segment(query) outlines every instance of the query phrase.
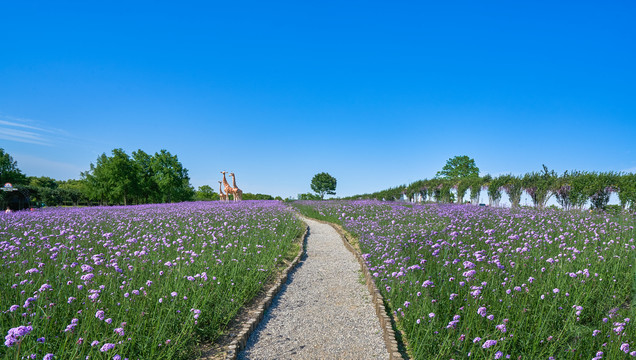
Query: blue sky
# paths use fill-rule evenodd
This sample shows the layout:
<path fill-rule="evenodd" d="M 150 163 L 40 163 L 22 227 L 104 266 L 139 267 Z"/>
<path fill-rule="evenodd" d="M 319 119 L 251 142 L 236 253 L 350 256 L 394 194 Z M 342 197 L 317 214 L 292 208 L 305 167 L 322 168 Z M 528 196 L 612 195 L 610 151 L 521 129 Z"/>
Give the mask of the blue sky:
<path fill-rule="evenodd" d="M 343 196 L 371 192 L 433 176 L 452 155 L 472 156 L 483 174 L 536 172 L 544 164 L 556 170 L 636 171 L 636 2 L 541 1 L 525 2 L 494 1 L 410 2 L 363 1 L 279 2 L 172 2 L 0 1 L 0 146 L 13 156 L 25 174 L 63 179 L 78 178 L 100 154 L 121 147 L 129 154 L 139 148 L 151 154 L 164 148 L 176 155 L 189 171 L 192 184 L 217 186 L 221 170 L 236 172 L 238 186 L 246 192 L 290 196 L 309 191 L 312 175 L 325 171 L 338 179 L 337 195 Z"/>

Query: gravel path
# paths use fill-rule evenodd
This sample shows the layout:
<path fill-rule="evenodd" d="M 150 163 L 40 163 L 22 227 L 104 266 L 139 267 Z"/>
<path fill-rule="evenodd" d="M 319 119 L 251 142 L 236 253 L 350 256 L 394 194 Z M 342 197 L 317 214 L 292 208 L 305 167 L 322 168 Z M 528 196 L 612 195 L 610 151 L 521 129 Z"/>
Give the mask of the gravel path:
<path fill-rule="evenodd" d="M 245 350 L 238 355 L 238 359 L 389 359 L 382 335 L 382 331 L 368 291 L 360 271 L 360 266 L 353 255 L 346 249 L 339 234 L 329 225 L 303 218 L 309 226 L 309 235 L 307 239 L 307 255 L 290 275 L 288 281 L 274 299 L 270 308 L 248 341 Z"/>

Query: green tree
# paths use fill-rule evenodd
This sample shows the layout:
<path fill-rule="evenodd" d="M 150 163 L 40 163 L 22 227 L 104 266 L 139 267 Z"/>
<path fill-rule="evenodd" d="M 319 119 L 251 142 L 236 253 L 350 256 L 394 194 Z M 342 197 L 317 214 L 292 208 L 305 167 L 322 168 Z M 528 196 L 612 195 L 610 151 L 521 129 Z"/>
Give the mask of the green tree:
<path fill-rule="evenodd" d="M 633 209 L 636 204 L 636 174 L 631 173 L 619 175 L 618 184 L 618 195 L 621 205 L 624 209 L 629 208 Z"/>
<path fill-rule="evenodd" d="M 257 193 L 256 194 L 250 193 L 244 193 L 243 196 L 242 200 L 274 200 L 276 199 L 272 196 L 267 194 L 263 194 Z"/>
<path fill-rule="evenodd" d="M 29 183 L 32 186 L 45 188 L 54 189 L 58 188 L 59 184 L 58 184 L 57 180 L 53 179 L 49 177 L 41 176 L 43 177 L 28 177 Z"/>
<path fill-rule="evenodd" d="M 81 173 L 88 186 L 89 190 L 89 195 L 99 200 L 101 204 L 118 203 L 128 204 L 130 198 L 138 193 L 139 183 L 137 171 L 133 161 L 121 148 L 112 150 L 111 158 L 104 153 L 99 156 L 95 165 L 91 163 L 89 171 Z"/>
<path fill-rule="evenodd" d="M 476 204 L 475 205 L 479 204 L 480 192 L 481 194 L 482 187 L 484 183 L 484 178 L 476 177 L 472 178 L 470 178 L 470 195 L 472 204 Z"/>
<path fill-rule="evenodd" d="M 97 201 L 102 205 L 107 205 L 112 195 L 113 183 L 113 176 L 111 175 L 110 158 L 103 152 L 97 159 L 96 164 L 91 163 L 89 170 L 81 173 L 82 179 L 87 183 L 88 194 L 90 198 Z"/>
<path fill-rule="evenodd" d="M 140 149 L 133 152 L 132 156 L 137 174 L 139 183 L 138 188 L 138 203 L 149 203 L 152 201 L 160 201 L 160 193 L 158 185 L 155 180 L 154 173 L 152 166 L 152 156 Z"/>
<path fill-rule="evenodd" d="M 0 148 L 0 186 L 2 186 L 7 182 L 13 184 L 11 185 L 26 184 L 27 182 L 27 177 L 19 170 L 17 162 L 9 154 L 5 152 L 3 148 Z"/>
<path fill-rule="evenodd" d="M 522 180 L 522 184 L 524 189 L 530 196 L 536 208 L 544 208 L 551 195 L 556 183 L 557 176 L 553 169 L 551 172 L 544 164 L 542 172 L 534 172 L 525 174 Z"/>
<path fill-rule="evenodd" d="M 30 196 L 30 200 L 36 204 L 43 203 L 49 206 L 54 206 L 61 205 L 63 200 L 62 198 L 62 194 L 58 189 L 59 183 L 54 179 L 46 176 L 36 177 L 30 176 L 32 177 L 28 177 L 28 189 Z"/>
<path fill-rule="evenodd" d="M 175 202 L 191 200 L 194 196 L 194 190 L 189 182 L 188 170 L 179 162 L 177 156 L 172 154 L 163 148 L 159 153 L 155 153 L 151 161 L 151 167 L 154 179 L 158 186 L 162 202 Z"/>
<path fill-rule="evenodd" d="M 112 195 L 113 199 L 120 203 L 123 199 L 123 204 L 127 206 L 129 198 L 138 194 L 139 184 L 138 172 L 132 159 L 120 148 L 112 150 L 112 156 L 109 161 L 111 181 L 113 182 Z"/>
<path fill-rule="evenodd" d="M 321 197 L 318 195 L 310 193 L 304 193 L 302 194 L 298 194 L 297 198 L 299 199 L 297 200 L 321 200 Z"/>
<path fill-rule="evenodd" d="M 201 185 L 195 193 L 195 200 L 201 200 L 205 201 L 218 200 L 220 199 L 219 194 L 212 189 L 209 185 Z"/>
<path fill-rule="evenodd" d="M 437 172 L 436 175 L 437 178 L 454 179 L 477 177 L 479 176 L 479 169 L 476 165 L 474 159 L 470 158 L 464 155 L 462 156 L 456 156 L 452 158 L 448 159 L 442 170 Z"/>
<path fill-rule="evenodd" d="M 610 198 L 612 192 L 616 192 L 619 184 L 619 174 L 612 172 L 605 172 L 597 173 L 595 172 L 589 175 L 589 179 L 586 183 L 586 191 L 593 209 L 600 210 L 605 210 Z"/>
<path fill-rule="evenodd" d="M 569 192 L 568 193 L 567 196 L 572 208 L 581 209 L 582 210 L 588 199 L 587 193 L 586 191 L 587 183 L 592 176 L 593 175 L 586 172 L 576 171 L 570 171 L 568 175 L 560 184 L 569 186 L 569 189 L 563 189 Z"/>
<path fill-rule="evenodd" d="M 492 206 L 498 206 L 500 200 L 502 195 L 502 189 L 505 182 L 505 176 L 499 176 L 495 178 L 492 178 L 487 184 L 487 191 L 489 198 L 489 204 Z"/>
<path fill-rule="evenodd" d="M 70 179 L 66 181 L 60 181 L 58 189 L 63 192 L 63 199 L 65 202 L 69 202 L 73 205 L 78 206 L 80 201 L 86 201 L 88 204 L 88 191 L 86 186 L 86 182 L 82 180 Z"/>
<path fill-rule="evenodd" d="M 336 194 L 335 189 L 336 191 L 337 179 L 325 172 L 316 174 L 312 179 L 311 184 L 311 189 L 320 196 L 322 200 L 326 194 L 332 195 Z"/>
<path fill-rule="evenodd" d="M 474 177 L 470 178 L 462 178 L 457 181 L 456 185 L 457 199 L 457 203 L 461 204 L 462 203 L 466 193 L 470 188 L 470 187 L 473 180 L 474 179 L 479 177 Z"/>
<path fill-rule="evenodd" d="M 511 208 L 518 208 L 520 205 L 520 200 L 523 190 L 522 182 L 520 178 L 511 174 L 502 176 L 502 188 L 508 196 L 511 203 Z"/>

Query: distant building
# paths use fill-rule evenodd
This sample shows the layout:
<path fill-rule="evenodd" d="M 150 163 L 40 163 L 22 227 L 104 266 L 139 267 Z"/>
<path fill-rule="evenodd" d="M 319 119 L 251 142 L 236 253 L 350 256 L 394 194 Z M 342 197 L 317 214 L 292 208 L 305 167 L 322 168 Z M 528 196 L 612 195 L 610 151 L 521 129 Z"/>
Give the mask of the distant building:
<path fill-rule="evenodd" d="M 1 189 L 0 194 L 0 209 L 6 209 L 8 208 L 13 211 L 21 210 L 29 208 L 31 206 L 30 201 L 29 194 L 28 190 L 14 187 L 10 183 L 6 183 Z"/>

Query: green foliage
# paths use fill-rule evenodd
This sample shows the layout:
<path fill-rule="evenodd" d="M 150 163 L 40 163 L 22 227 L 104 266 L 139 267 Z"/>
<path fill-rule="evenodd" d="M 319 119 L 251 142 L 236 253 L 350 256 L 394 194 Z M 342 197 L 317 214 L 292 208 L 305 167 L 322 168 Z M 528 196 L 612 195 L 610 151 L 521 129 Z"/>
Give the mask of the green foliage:
<path fill-rule="evenodd" d="M 41 177 L 28 177 L 29 183 L 28 183 L 30 186 L 37 187 L 45 188 L 54 189 L 58 188 L 58 183 L 56 180 L 49 177 L 43 177 L 45 176 Z"/>
<path fill-rule="evenodd" d="M 336 191 L 337 180 L 326 172 L 316 174 L 312 179 L 311 184 L 311 189 L 320 196 L 320 199 L 324 199 L 325 194 L 336 195 L 335 189 Z"/>
<path fill-rule="evenodd" d="M 501 176 L 502 188 L 507 194 L 510 200 L 512 208 L 517 208 L 520 206 L 520 202 L 521 196 L 523 191 L 522 182 L 520 178 L 511 174 Z"/>
<path fill-rule="evenodd" d="M 636 174 L 630 173 L 621 176 L 618 181 L 618 195 L 621 205 L 623 209 L 628 208 L 636 208 Z"/>
<path fill-rule="evenodd" d="M 455 201 L 455 195 L 451 191 L 453 184 L 452 180 L 438 179 L 434 179 L 437 181 L 432 181 L 433 195 L 437 203 L 451 203 Z"/>
<path fill-rule="evenodd" d="M 195 200 L 206 201 L 219 200 L 220 198 L 219 194 L 212 189 L 209 185 L 204 185 L 199 187 L 197 191 L 195 193 Z"/>
<path fill-rule="evenodd" d="M 322 198 L 318 195 L 310 193 L 304 193 L 302 194 L 298 194 L 298 200 L 321 200 Z"/>
<path fill-rule="evenodd" d="M 152 167 L 152 156 L 139 149 L 139 150 L 133 152 L 132 155 L 138 175 L 138 181 L 139 197 L 138 202 L 143 203 L 158 202 L 161 196 L 159 187 L 154 177 L 154 171 Z"/>
<path fill-rule="evenodd" d="M 140 150 L 134 152 L 132 159 L 121 149 L 114 149 L 110 157 L 104 153 L 97 158 L 96 164 L 90 164 L 90 170 L 81 173 L 85 182 L 88 197 L 104 205 L 111 204 L 145 203 L 154 202 L 176 202 L 193 200 L 195 192 L 189 182 L 188 170 L 183 167 L 176 156 L 165 150 L 151 156 Z"/>
<path fill-rule="evenodd" d="M 59 185 L 58 189 L 62 192 L 62 195 L 64 203 L 76 206 L 81 202 L 88 203 L 87 188 L 85 181 L 71 179 L 66 181 L 58 181 Z"/>
<path fill-rule="evenodd" d="M 586 185 L 585 184 L 591 175 L 585 172 L 571 171 L 568 175 L 567 182 L 570 187 L 569 198 L 570 203 L 573 208 L 582 209 L 587 201 L 587 197 L 585 189 Z"/>
<path fill-rule="evenodd" d="M 458 203 L 462 203 L 466 193 L 469 190 L 472 183 L 477 177 L 472 177 L 468 178 L 462 178 L 457 181 L 456 187 L 457 197 L 457 201 Z"/>
<path fill-rule="evenodd" d="M 487 183 L 487 191 L 489 198 L 490 205 L 498 205 L 502 195 L 502 189 L 504 185 L 506 180 L 506 176 L 500 176 L 492 179 Z"/>
<path fill-rule="evenodd" d="M 436 178 L 455 179 L 475 177 L 479 177 L 479 169 L 476 165 L 474 159 L 467 157 L 469 156 L 456 156 L 452 158 L 448 159 L 445 165 L 441 171 L 436 172 Z"/>
<path fill-rule="evenodd" d="M 160 152 L 155 154 L 151 160 L 151 168 L 153 172 L 153 177 L 158 186 L 161 202 L 175 202 L 191 200 L 194 194 L 194 190 L 189 183 L 188 170 L 184 168 L 178 160 L 176 155 L 172 155 L 167 151 L 163 149 Z"/>
<path fill-rule="evenodd" d="M 552 195 L 552 191 L 554 188 L 556 183 L 557 175 L 554 170 L 550 171 L 544 164 L 542 172 L 533 172 L 525 175 L 522 180 L 522 184 L 524 189 L 530 196 L 536 208 L 544 208 L 547 202 Z"/>
<path fill-rule="evenodd" d="M 406 195 L 409 199 L 413 200 L 416 194 L 418 194 L 424 199 L 426 199 L 427 195 L 425 190 L 426 184 L 425 180 L 420 180 L 415 182 L 414 182 L 407 186 L 405 190 Z"/>
<path fill-rule="evenodd" d="M 608 204 L 611 193 L 615 191 L 618 187 L 619 181 L 619 174 L 612 172 L 603 172 L 601 173 L 595 173 L 588 175 L 588 178 L 586 182 L 586 192 L 590 201 L 592 209 L 600 210 L 604 210 Z"/>
<path fill-rule="evenodd" d="M 458 202 L 463 199 L 465 193 L 469 188 L 471 195 L 471 202 L 475 204 L 479 203 L 479 196 L 482 188 L 487 189 L 491 206 L 497 204 L 501 198 L 501 192 L 505 191 L 510 199 L 512 207 L 520 207 L 520 200 L 524 189 L 532 199 L 535 207 L 542 209 L 553 194 L 563 209 L 583 209 L 589 199 L 592 208 L 601 210 L 605 208 L 612 192 L 617 192 L 623 209 L 634 209 L 636 205 L 636 175 L 631 173 L 626 174 L 571 171 L 566 171 L 563 175 L 559 176 L 544 165 L 542 171 L 529 173 L 519 176 L 508 174 L 495 178 L 488 174 L 483 177 L 474 177 L 450 179 L 439 178 L 418 180 L 408 185 L 403 185 L 372 193 L 352 196 L 345 199 L 373 199 L 391 201 L 399 200 L 404 193 L 409 199 L 414 200 L 416 194 L 421 195 L 423 201 L 448 202 L 454 201 L 454 195 L 451 189 L 456 188 Z"/>
<path fill-rule="evenodd" d="M 245 200 L 275 200 L 277 199 L 272 196 L 267 194 L 263 194 L 257 193 L 256 194 L 250 193 L 244 193 L 242 199 Z"/>
<path fill-rule="evenodd" d="M 484 182 L 483 178 L 475 177 L 474 178 L 470 178 L 469 181 L 470 185 L 469 186 L 471 195 L 471 202 L 474 204 L 478 204 L 479 202 L 480 193 Z"/>
<path fill-rule="evenodd" d="M 7 182 L 13 185 L 26 184 L 27 182 L 27 178 L 21 171 L 18 167 L 17 161 L 14 160 L 9 154 L 5 152 L 3 148 L 0 148 L 0 186 L 2 186 Z"/>

